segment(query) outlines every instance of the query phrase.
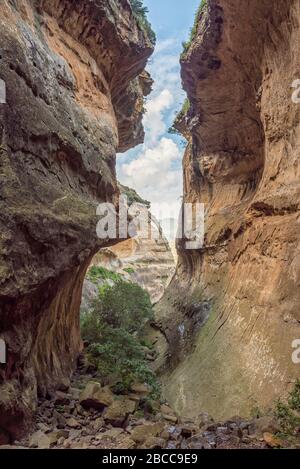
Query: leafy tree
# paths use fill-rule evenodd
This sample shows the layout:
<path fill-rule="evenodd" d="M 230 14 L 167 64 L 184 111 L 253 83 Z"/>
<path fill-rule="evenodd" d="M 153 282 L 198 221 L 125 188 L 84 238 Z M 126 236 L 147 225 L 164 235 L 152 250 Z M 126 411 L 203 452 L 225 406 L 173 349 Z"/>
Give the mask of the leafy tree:
<path fill-rule="evenodd" d="M 138 285 L 133 283 L 120 280 L 113 286 L 104 285 L 101 290 L 98 298 L 95 304 L 95 308 L 98 312 L 105 323 L 115 328 L 122 328 L 130 333 L 139 332 L 147 321 L 153 318 L 153 312 L 149 294 Z"/>
<path fill-rule="evenodd" d="M 81 324 L 82 338 L 88 342 L 87 352 L 90 360 L 97 368 L 100 377 L 104 379 L 111 378 L 119 392 L 128 390 L 134 381 L 145 382 L 150 386 L 152 397 L 157 398 L 159 394 L 159 387 L 155 375 L 151 370 L 146 359 L 145 349 L 140 334 L 145 323 L 153 317 L 152 305 L 148 294 L 138 285 L 120 280 L 113 286 L 104 286 L 100 291 L 98 299 L 94 303 L 93 308 L 82 316 Z"/>

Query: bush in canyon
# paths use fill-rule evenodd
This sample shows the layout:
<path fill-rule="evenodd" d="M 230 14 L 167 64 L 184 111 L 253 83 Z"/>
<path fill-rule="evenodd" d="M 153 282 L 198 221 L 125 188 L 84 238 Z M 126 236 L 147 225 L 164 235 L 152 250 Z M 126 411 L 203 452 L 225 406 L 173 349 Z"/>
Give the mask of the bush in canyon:
<path fill-rule="evenodd" d="M 123 185 L 119 183 L 119 188 L 121 193 L 127 197 L 127 202 L 130 207 L 133 203 L 137 203 L 145 205 L 146 207 L 150 209 L 151 203 L 148 201 L 144 199 L 133 189 Z"/>
<path fill-rule="evenodd" d="M 109 270 L 102 266 L 92 266 L 89 270 L 87 276 L 88 279 L 94 283 L 98 284 L 97 283 L 98 280 L 111 280 L 114 282 L 116 282 L 122 279 L 121 275 L 115 272 Z"/>
<path fill-rule="evenodd" d="M 134 274 L 135 272 L 136 271 L 132 268 L 130 267 L 122 269 L 125 270 L 123 271 L 129 274 Z"/>
<path fill-rule="evenodd" d="M 132 7 L 133 13 L 139 25 L 147 34 L 152 44 L 155 44 L 156 40 L 156 36 L 154 32 L 150 23 L 147 18 L 147 15 L 149 11 L 147 7 L 144 6 L 142 1 L 140 0 L 130 0 L 131 5 Z"/>
<path fill-rule="evenodd" d="M 282 400 L 278 400 L 276 404 L 275 411 L 275 415 L 278 420 L 283 434 L 286 435 L 293 435 L 299 430 L 300 424 L 300 379 L 298 379 L 295 384 L 294 388 L 289 394 L 287 402 L 283 402 Z"/>
<path fill-rule="evenodd" d="M 180 111 L 176 113 L 176 114 L 173 126 L 170 127 L 168 131 L 170 134 L 174 134 L 181 135 L 181 132 L 177 130 L 176 125 L 176 123 L 179 123 L 188 112 L 190 108 L 190 101 L 187 97 L 184 102 Z"/>
<path fill-rule="evenodd" d="M 82 317 L 82 322 L 81 326 L 83 339 L 88 342 L 87 352 L 90 362 L 96 366 L 101 379 L 114 383 L 114 391 L 119 392 L 127 392 L 135 381 L 149 384 L 152 397 L 159 398 L 159 386 L 155 376 L 149 367 L 143 345 L 142 332 L 144 325 L 153 318 L 153 312 L 149 294 L 138 285 L 120 280 L 113 286 L 105 286 L 101 288 L 98 299 L 94 303 L 92 309 Z"/>
<path fill-rule="evenodd" d="M 136 333 L 140 333 L 145 324 L 150 320 L 153 319 L 153 311 L 151 301 L 148 293 L 137 284 L 129 282 L 120 279 L 114 286 L 104 285 L 100 290 L 99 296 L 95 303 L 95 307 L 99 312 L 104 322 L 114 328 L 121 328 L 132 334 Z"/>

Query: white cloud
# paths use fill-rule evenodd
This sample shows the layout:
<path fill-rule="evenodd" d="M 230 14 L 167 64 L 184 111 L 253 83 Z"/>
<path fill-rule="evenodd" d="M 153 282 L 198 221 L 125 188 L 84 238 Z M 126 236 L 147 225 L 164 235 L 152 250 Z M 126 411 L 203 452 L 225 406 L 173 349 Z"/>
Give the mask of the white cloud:
<path fill-rule="evenodd" d="M 146 105 L 146 113 L 144 119 L 144 125 L 147 135 L 147 140 L 154 141 L 162 135 L 167 131 L 167 127 L 164 121 L 164 111 L 170 108 L 173 103 L 174 99 L 171 93 L 168 89 L 163 89 L 157 96 L 152 99 L 149 99 Z"/>
<path fill-rule="evenodd" d="M 173 178 L 172 163 L 180 158 L 181 156 L 178 146 L 170 139 L 163 137 L 154 148 L 147 148 L 134 160 L 127 164 L 122 165 L 121 169 L 123 176 L 130 180 L 135 184 L 137 188 L 142 189 L 148 185 L 153 186 L 153 184 L 168 185 L 170 180 L 172 182 Z"/>
<path fill-rule="evenodd" d="M 180 195 L 182 192 L 182 171 L 178 164 L 181 160 L 182 154 L 177 144 L 169 138 L 163 137 L 154 147 L 150 148 L 145 147 L 137 156 L 138 157 L 129 163 L 121 164 L 119 172 L 119 178 L 122 183 L 136 189 L 139 194 L 152 202 L 153 211 L 155 216 L 160 219 L 163 218 L 176 217 L 180 206 Z"/>
<path fill-rule="evenodd" d="M 153 57 L 155 57 L 159 54 L 171 48 L 172 46 L 172 48 L 176 47 L 177 42 L 175 38 L 168 38 L 166 39 L 161 41 L 157 43 Z"/>

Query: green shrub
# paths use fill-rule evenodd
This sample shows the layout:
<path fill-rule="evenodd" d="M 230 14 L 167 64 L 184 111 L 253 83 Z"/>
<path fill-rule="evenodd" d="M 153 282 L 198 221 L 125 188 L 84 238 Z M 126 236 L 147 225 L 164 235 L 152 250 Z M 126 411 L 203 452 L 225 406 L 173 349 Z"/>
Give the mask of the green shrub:
<path fill-rule="evenodd" d="M 131 5 L 132 7 L 133 13 L 138 23 L 141 28 L 147 35 L 152 44 L 155 44 L 156 40 L 156 36 L 154 32 L 150 23 L 147 18 L 147 15 L 149 11 L 147 7 L 143 6 L 143 4 L 142 0 L 130 0 Z"/>
<path fill-rule="evenodd" d="M 89 360 L 96 367 L 101 378 L 105 379 L 110 378 L 115 383 L 114 388 L 115 392 L 127 392 L 133 382 L 141 382 L 146 383 L 150 386 L 151 394 L 155 398 L 159 396 L 159 386 L 155 376 L 149 367 L 139 335 L 145 323 L 153 317 L 152 305 L 148 294 L 138 285 L 121 280 L 111 287 L 106 285 L 101 290 L 98 298 L 94 303 L 92 310 L 82 316 L 81 329 L 83 339 L 88 342 L 87 352 Z"/>
<path fill-rule="evenodd" d="M 207 5 L 207 0 L 201 0 L 201 2 L 196 12 L 195 17 L 194 24 L 190 32 L 190 36 L 188 40 L 188 41 L 182 43 L 183 49 L 183 55 L 186 53 L 191 45 L 197 34 L 198 27 L 199 17 L 202 12 Z"/>
<path fill-rule="evenodd" d="M 289 397 L 287 403 L 285 403 L 280 400 L 276 401 L 275 411 L 275 415 L 278 420 L 283 434 L 288 435 L 294 435 L 295 431 L 300 425 L 300 419 L 299 414 L 296 413 L 300 411 L 300 379 L 297 380 L 293 389 L 289 394 Z"/>
<path fill-rule="evenodd" d="M 105 285 L 101 290 L 98 298 L 95 303 L 95 307 L 101 315 L 101 317 L 105 323 L 115 328 L 120 328 L 124 329 L 130 333 L 139 332 L 147 321 L 153 318 L 153 311 L 151 301 L 148 293 L 135 283 L 127 282 L 123 280 L 119 280 L 114 286 Z"/>
<path fill-rule="evenodd" d="M 300 413 L 300 379 L 297 379 L 294 387 L 292 391 L 290 392 L 288 402 L 289 405 L 292 410 L 299 411 Z"/>
<path fill-rule="evenodd" d="M 286 435 L 292 434 L 297 424 L 297 419 L 287 404 L 283 403 L 280 399 L 276 402 L 275 411 L 275 415 L 280 425 L 282 433 Z"/>
<path fill-rule="evenodd" d="M 126 196 L 128 204 L 130 207 L 133 203 L 137 203 L 142 204 L 149 208 L 151 207 L 151 203 L 148 201 L 139 196 L 135 190 L 119 183 L 119 188 L 122 194 Z"/>
<path fill-rule="evenodd" d="M 148 348 L 150 350 L 154 349 L 153 348 L 153 344 L 146 339 L 143 339 L 143 337 L 140 341 L 141 345 L 144 347 Z"/>
<path fill-rule="evenodd" d="M 133 268 L 129 267 L 127 268 L 122 269 L 129 274 L 134 274 L 135 272 L 135 270 Z"/>
<path fill-rule="evenodd" d="M 122 279 L 122 275 L 112 271 L 111 271 L 102 266 L 92 266 L 89 270 L 87 274 L 87 278 L 94 283 L 97 283 L 98 280 L 111 280 L 115 282 L 116 282 Z"/>
<path fill-rule="evenodd" d="M 168 132 L 171 134 L 180 134 L 180 132 L 175 128 L 176 122 L 178 122 L 186 115 L 190 108 L 190 102 L 188 98 L 186 98 L 182 106 L 182 108 L 176 115 L 173 126 L 169 128 Z"/>

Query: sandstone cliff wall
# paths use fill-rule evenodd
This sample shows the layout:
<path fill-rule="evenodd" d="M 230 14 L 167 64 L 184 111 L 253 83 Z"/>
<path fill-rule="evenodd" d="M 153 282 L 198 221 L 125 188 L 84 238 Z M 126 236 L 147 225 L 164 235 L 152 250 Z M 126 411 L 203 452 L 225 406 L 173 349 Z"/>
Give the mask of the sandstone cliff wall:
<path fill-rule="evenodd" d="M 165 374 L 166 394 L 171 403 L 183 414 L 194 415 L 203 409 L 218 417 L 229 417 L 235 414 L 248 414 L 253 407 L 270 407 L 274 399 L 285 394 L 300 373 L 299 365 L 292 363 L 292 341 L 300 337 L 300 242 L 299 219 L 300 184 L 299 150 L 300 138 L 300 107 L 291 101 L 291 83 L 300 76 L 300 4 L 298 0 L 208 0 L 199 17 L 196 35 L 181 61 L 183 84 L 190 101 L 190 110 L 176 125 L 189 141 L 184 160 L 185 200 L 189 202 L 205 202 L 207 211 L 204 248 L 196 251 L 185 251 L 183 244 L 178 246 L 179 262 L 175 278 L 158 309 L 157 314 L 169 340 L 173 372 Z"/>
<path fill-rule="evenodd" d="M 7 103 L 0 106 L 0 333 L 7 346 L 7 363 L 0 367 L 0 441 L 8 441 L 19 433 L 24 416 L 29 416 L 35 407 L 37 392 L 44 394 L 51 392 L 51 388 L 67 385 L 80 345 L 79 312 L 82 284 L 86 269 L 95 253 L 104 244 L 96 238 L 96 207 L 99 202 L 117 200 L 118 191 L 115 173 L 115 154 L 143 141 L 142 124 L 143 94 L 149 91 L 149 77 L 143 71 L 153 46 L 134 18 L 128 0 L 46 0 L 0 0 L 0 79 L 6 83 Z"/>

